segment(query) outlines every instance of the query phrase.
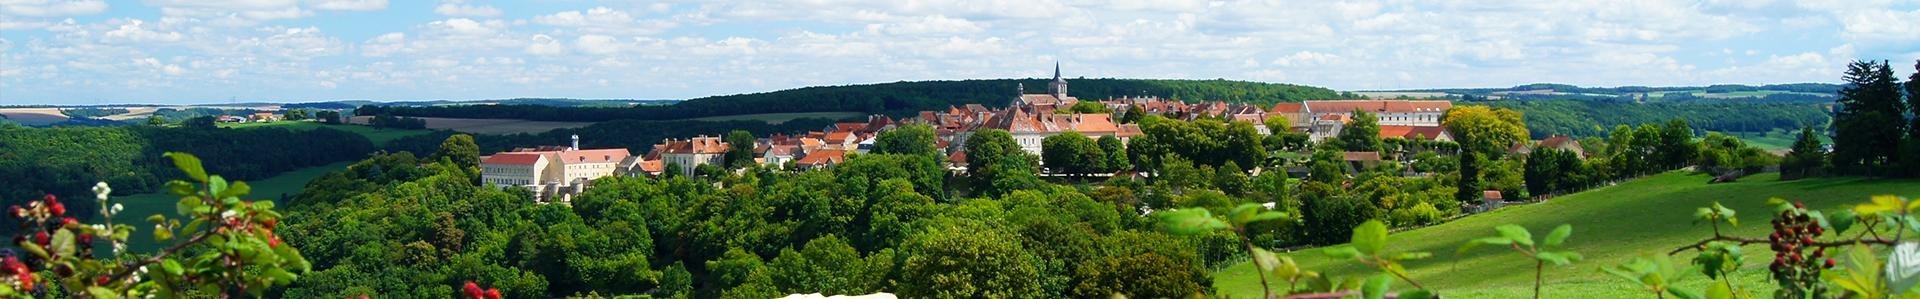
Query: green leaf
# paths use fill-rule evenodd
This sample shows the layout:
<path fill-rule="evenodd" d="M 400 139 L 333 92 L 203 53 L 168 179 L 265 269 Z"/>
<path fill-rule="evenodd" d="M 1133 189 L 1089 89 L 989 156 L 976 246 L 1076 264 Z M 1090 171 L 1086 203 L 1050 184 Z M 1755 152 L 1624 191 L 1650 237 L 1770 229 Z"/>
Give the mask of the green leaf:
<path fill-rule="evenodd" d="M 54 253 L 61 257 L 72 257 L 77 249 L 76 246 L 75 236 L 70 230 L 62 229 L 58 229 L 53 232 L 52 239 L 50 244 Z"/>
<path fill-rule="evenodd" d="M 148 217 L 146 220 L 154 224 L 161 224 L 165 222 L 165 217 L 159 214 L 155 214 Z"/>
<path fill-rule="evenodd" d="M 1266 221 L 1287 219 L 1289 217 L 1288 213 L 1269 211 L 1260 213 L 1254 216 L 1248 223 L 1252 223 Z"/>
<path fill-rule="evenodd" d="M 1462 254 L 1481 245 L 1505 245 L 1512 244 L 1514 240 L 1504 237 L 1486 237 L 1480 238 L 1468 242 L 1464 244 L 1457 250 L 1456 255 Z"/>
<path fill-rule="evenodd" d="M 42 259 L 48 259 L 49 256 L 46 250 L 42 247 L 32 242 L 21 242 L 19 245 L 24 249 L 31 253 L 36 257 Z"/>
<path fill-rule="evenodd" d="M 229 182 L 222 177 L 217 175 L 212 175 L 208 177 L 208 183 L 209 195 L 214 195 L 223 194 L 228 190 Z M 217 199 L 221 197 L 217 196 L 214 198 Z"/>
<path fill-rule="evenodd" d="M 1253 260 L 1259 269 L 1264 272 L 1272 272 L 1281 263 L 1274 253 L 1261 248 L 1253 248 Z"/>
<path fill-rule="evenodd" d="M 1398 299 L 1428 299 L 1435 298 L 1434 294 L 1428 290 L 1420 289 L 1399 293 Z"/>
<path fill-rule="evenodd" d="M 1560 252 L 1542 251 L 1543 252 L 1538 252 L 1534 255 L 1536 259 L 1563 266 L 1571 263 L 1574 258 Z"/>
<path fill-rule="evenodd" d="M 1733 299 L 1733 293 L 1726 283 L 1713 283 L 1707 290 L 1705 298 L 1708 299 Z"/>
<path fill-rule="evenodd" d="M 161 261 L 162 268 L 166 273 L 170 275 L 177 276 L 182 275 L 185 271 L 183 266 L 177 261 L 173 259 L 166 259 Z"/>
<path fill-rule="evenodd" d="M 1846 231 L 1857 222 L 1858 215 L 1849 209 L 1834 211 L 1828 217 L 1827 228 L 1831 231 L 1827 233 L 1837 235 Z"/>
<path fill-rule="evenodd" d="M 196 193 L 196 188 L 193 184 L 183 181 L 177 180 L 167 181 L 166 188 L 170 194 L 179 196 L 190 195 Z"/>
<path fill-rule="evenodd" d="M 1682 299 L 1704 299 L 1705 296 L 1696 291 L 1683 290 L 1678 288 L 1667 288 L 1667 293 L 1674 295 L 1674 297 Z"/>
<path fill-rule="evenodd" d="M 103 287 L 95 286 L 91 286 L 86 289 L 87 293 L 94 298 L 107 299 L 117 298 L 121 298 L 121 296 L 112 290 Z"/>
<path fill-rule="evenodd" d="M 205 204 L 197 197 L 193 196 L 182 196 L 176 204 L 176 212 L 180 215 L 194 215 L 194 212 Z"/>
<path fill-rule="evenodd" d="M 1725 219 L 1730 225 L 1738 226 L 1738 223 L 1735 211 L 1726 207 L 1718 202 L 1715 202 L 1713 206 L 1714 212 L 1721 218 Z"/>
<path fill-rule="evenodd" d="M 171 159 L 176 167 L 184 172 L 188 177 L 201 182 L 207 182 L 208 178 L 205 172 L 201 160 L 191 154 L 176 152 L 169 152 L 164 154 L 164 156 Z"/>
<path fill-rule="evenodd" d="M 1502 225 L 1495 228 L 1500 234 L 1518 244 L 1530 247 L 1534 245 L 1531 234 L 1523 227 L 1511 224 Z"/>
<path fill-rule="evenodd" d="M 251 190 L 249 185 L 245 182 L 241 181 L 235 181 L 223 191 L 216 196 L 219 198 L 238 198 L 250 194 Z"/>
<path fill-rule="evenodd" d="M 1401 261 L 1423 259 L 1427 258 L 1432 256 L 1432 254 L 1427 252 L 1407 252 L 1403 253 L 1398 253 L 1393 256 L 1392 260 Z"/>
<path fill-rule="evenodd" d="M 1384 274 L 1380 274 L 1367 278 L 1361 290 L 1362 297 L 1368 299 L 1383 299 L 1388 291 L 1391 283 L 1391 277 Z"/>
<path fill-rule="evenodd" d="M 1549 233 L 1545 238 L 1543 244 L 1545 247 L 1552 248 L 1559 246 L 1571 235 L 1573 228 L 1570 224 L 1562 224 Z"/>
<path fill-rule="evenodd" d="M 1352 259 L 1361 255 L 1361 252 L 1350 246 L 1345 247 L 1329 248 L 1324 251 L 1328 256 L 1340 259 Z"/>
<path fill-rule="evenodd" d="M 1856 214 L 1865 215 L 1872 215 L 1887 212 L 1897 211 L 1906 207 L 1907 203 L 1905 199 L 1897 196 L 1889 195 L 1877 195 L 1871 197 L 1870 203 L 1855 206 L 1853 210 Z"/>
<path fill-rule="evenodd" d="M 1353 230 L 1351 242 L 1353 247 L 1361 253 L 1369 255 L 1376 255 L 1385 247 L 1387 236 L 1387 229 L 1384 223 L 1377 220 L 1369 220 Z"/>
<path fill-rule="evenodd" d="M 1227 228 L 1228 224 L 1214 217 L 1205 209 L 1191 208 L 1158 212 L 1153 214 L 1159 218 L 1158 222 L 1163 230 L 1170 233 L 1186 235 L 1195 235 L 1216 230 Z"/>

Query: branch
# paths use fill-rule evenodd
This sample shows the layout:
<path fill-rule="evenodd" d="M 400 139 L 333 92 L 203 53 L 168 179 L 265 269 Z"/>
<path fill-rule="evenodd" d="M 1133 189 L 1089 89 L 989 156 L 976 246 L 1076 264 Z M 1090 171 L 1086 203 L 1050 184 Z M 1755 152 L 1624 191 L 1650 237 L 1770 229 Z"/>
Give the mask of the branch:
<path fill-rule="evenodd" d="M 201 232 L 188 239 L 184 242 L 179 243 L 162 251 L 154 256 L 134 263 L 126 264 L 123 269 L 111 276 L 111 280 L 116 281 L 123 280 L 141 267 L 160 262 L 172 254 L 185 249 L 188 246 L 198 243 L 208 237 L 211 233 L 205 232 Z"/>
<path fill-rule="evenodd" d="M 1724 241 L 1733 242 L 1741 245 L 1771 243 L 1771 240 L 1728 236 L 1716 236 L 1716 237 L 1705 239 L 1692 244 L 1675 249 L 1669 252 L 1669 255 L 1674 255 L 1690 249 L 1697 249 L 1710 242 L 1717 241 Z M 1857 244 L 1894 245 L 1898 242 L 1895 240 L 1875 237 L 1873 238 L 1859 238 L 1846 240 L 1814 242 L 1811 246 L 1824 248 L 1844 246 Z"/>

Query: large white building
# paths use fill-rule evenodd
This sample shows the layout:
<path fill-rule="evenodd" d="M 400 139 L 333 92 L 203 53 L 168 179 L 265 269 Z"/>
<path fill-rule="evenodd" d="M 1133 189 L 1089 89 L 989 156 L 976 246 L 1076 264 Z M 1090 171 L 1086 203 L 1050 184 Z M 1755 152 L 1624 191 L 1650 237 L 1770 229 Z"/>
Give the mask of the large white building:
<path fill-rule="evenodd" d="M 722 165 L 726 153 L 731 149 L 729 144 L 725 142 L 719 137 L 700 136 L 688 139 L 682 140 L 669 139 L 663 144 L 657 145 L 655 150 L 659 152 L 662 162 L 677 165 L 680 169 L 667 169 L 667 171 L 678 171 L 682 174 L 692 176 L 697 166 L 711 164 Z"/>
<path fill-rule="evenodd" d="M 1377 116 L 1380 126 L 1439 127 L 1446 111 L 1452 107 L 1451 102 L 1442 100 L 1426 101 L 1394 100 L 1333 100 L 1329 101 L 1312 101 L 1289 103 L 1278 103 L 1269 113 L 1286 116 L 1293 123 L 1291 127 L 1309 132 L 1312 140 L 1317 141 L 1338 136 L 1341 128 L 1351 120 L 1353 112 L 1357 110 L 1373 113 Z M 1425 136 L 1432 139 L 1437 136 Z"/>
<path fill-rule="evenodd" d="M 625 149 L 579 149 L 579 142 L 576 134 L 570 147 L 523 148 L 486 157 L 481 161 L 482 182 L 496 187 L 513 186 L 527 188 L 542 200 L 557 199 L 562 202 L 568 201 L 571 195 L 583 191 L 590 180 L 618 174 L 624 168 L 621 162 L 629 160 L 630 153 Z"/>

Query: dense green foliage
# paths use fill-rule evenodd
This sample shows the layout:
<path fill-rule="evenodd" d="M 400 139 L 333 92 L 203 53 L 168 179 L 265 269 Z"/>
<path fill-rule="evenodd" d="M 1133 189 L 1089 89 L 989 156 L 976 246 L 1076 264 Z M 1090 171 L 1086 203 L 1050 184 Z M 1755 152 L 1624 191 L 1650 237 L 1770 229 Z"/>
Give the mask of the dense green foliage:
<path fill-rule="evenodd" d="M 1498 101 L 1475 103 L 1519 111 L 1523 114 L 1532 138 L 1541 139 L 1551 135 L 1588 136 L 1606 135 L 1611 125 L 1652 123 L 1675 119 L 1687 119 L 1697 130 L 1731 132 L 1764 132 L 1779 129 L 1795 129 L 1807 126 L 1824 126 L 1829 118 L 1823 103 L 1775 103 L 1728 101 L 1720 101 L 1693 103 L 1638 103 L 1626 101 L 1561 100 L 1538 100 L 1534 101 Z"/>
<path fill-rule="evenodd" d="M 1907 122 L 1908 108 L 1914 105 L 1902 102 L 1901 84 L 1893 74 L 1892 68 L 1885 62 L 1858 61 L 1849 65 L 1844 79 L 1851 85 L 1841 91 L 1836 110 L 1833 128 L 1834 147 L 1830 160 L 1837 173 L 1873 175 L 1913 175 L 1920 173 L 1912 168 L 1920 165 L 1920 161 L 1902 161 L 1909 155 L 1920 160 L 1920 133 L 1909 137 L 1906 126 L 1899 125 Z M 1920 102 L 1920 97 L 1909 97 L 1908 101 Z"/>
<path fill-rule="evenodd" d="M 95 118 L 113 115 L 129 113 L 130 111 L 124 108 L 105 108 L 84 107 L 80 108 L 73 108 L 61 109 L 61 113 L 69 117 L 84 118 Z"/>
<path fill-rule="evenodd" d="M 127 127 L 72 127 L 44 128 L 0 127 L 0 178 L 0 197 L 7 204 L 20 204 L 41 194 L 48 193 L 71 199 L 83 199 L 94 182 L 106 182 L 115 187 L 115 194 L 123 195 L 153 192 L 165 181 L 183 178 L 161 154 L 168 152 L 190 153 L 207 159 L 206 169 L 239 180 L 261 179 L 287 171 L 361 158 L 374 148 L 366 138 L 356 134 L 326 128 L 304 131 L 295 131 L 278 128 L 219 129 L 131 126 Z M 71 204 L 85 215 L 92 215 L 91 205 Z M 12 226 L 0 231 L 11 232 Z"/>
<path fill-rule="evenodd" d="M 662 106 L 649 105 L 613 108 L 563 107 L 515 104 L 405 107 L 399 106 L 363 106 L 355 112 L 359 115 L 387 114 L 422 117 L 496 118 L 561 121 L 655 120 L 672 120 L 714 116 L 772 113 L 851 111 L 872 114 L 906 115 L 917 111 L 932 110 L 967 104 L 1002 106 L 1013 100 L 1019 84 L 1033 87 L 1046 86 L 1043 79 L 996 79 L 991 80 L 931 81 L 812 87 L 760 93 L 705 97 Z M 1340 94 L 1328 89 L 1298 85 L 1219 80 L 1079 79 L 1073 79 L 1073 96 L 1085 99 L 1100 99 L 1139 95 L 1157 95 L 1190 101 L 1222 100 L 1231 102 L 1265 104 L 1339 98 Z"/>
<path fill-rule="evenodd" d="M 598 123 L 580 128 L 563 128 L 537 134 L 477 135 L 474 140 L 482 153 L 492 153 L 520 147 L 530 147 L 544 145 L 563 145 L 569 143 L 572 135 L 580 135 L 582 148 L 626 148 L 642 154 L 666 138 L 685 138 L 698 135 L 711 136 L 722 136 L 735 130 L 747 131 L 757 137 L 775 133 L 794 133 L 815 130 L 830 125 L 831 120 L 813 118 L 788 121 L 775 126 L 759 121 L 614 121 Z M 390 151 L 405 151 L 424 156 L 437 150 L 439 144 L 447 138 L 458 133 L 447 131 L 439 131 L 432 134 L 424 134 L 400 138 L 389 142 L 385 148 Z"/>

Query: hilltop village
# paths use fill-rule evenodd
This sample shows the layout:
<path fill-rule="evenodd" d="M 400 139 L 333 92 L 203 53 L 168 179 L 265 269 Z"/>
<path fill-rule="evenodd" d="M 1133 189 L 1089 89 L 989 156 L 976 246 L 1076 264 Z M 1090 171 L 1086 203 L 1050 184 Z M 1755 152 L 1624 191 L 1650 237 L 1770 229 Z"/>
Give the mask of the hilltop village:
<path fill-rule="evenodd" d="M 968 162 L 964 142 L 974 132 L 991 128 L 1010 133 L 1023 151 L 1037 156 L 1042 154 L 1044 138 L 1071 131 L 1093 138 L 1112 136 L 1124 144 L 1142 133 L 1140 125 L 1123 121 L 1147 114 L 1182 120 L 1207 118 L 1252 123 L 1262 135 L 1272 134 L 1275 127 L 1304 134 L 1314 142 L 1338 136 L 1357 110 L 1376 114 L 1382 138 L 1431 141 L 1453 141 L 1440 121 L 1452 103 L 1440 100 L 1335 100 L 1281 103 L 1265 107 L 1216 101 L 1192 103 L 1150 96 L 1085 100 L 1069 95 L 1069 84 L 1057 68 L 1044 93 L 1027 93 L 1025 86 L 1017 86 L 1008 106 L 996 109 L 972 103 L 939 111 L 921 111 L 911 118 L 897 119 L 883 115 L 872 115 L 864 122 L 843 122 L 802 134 L 775 134 L 757 138 L 752 146 L 752 159 L 757 163 L 783 169 L 802 171 L 830 167 L 854 155 L 872 151 L 878 134 L 908 124 L 925 124 L 935 129 L 936 148 L 944 152 L 948 170 L 964 173 Z M 608 176 L 658 176 L 668 172 L 691 176 L 703 165 L 718 165 L 735 147 L 720 136 L 701 136 L 665 140 L 642 153 L 623 148 L 590 149 L 580 148 L 577 134 L 570 145 L 520 148 L 481 157 L 482 182 L 498 187 L 513 186 L 527 188 L 544 201 L 566 202 L 573 195 L 585 190 L 593 179 Z M 1382 158 L 1376 155 L 1348 155 L 1348 160 L 1357 162 L 1376 161 Z M 1287 119 L 1285 125 L 1265 123 L 1270 119 Z M 1108 111 L 1112 113 L 1084 113 L 1078 111 Z"/>

